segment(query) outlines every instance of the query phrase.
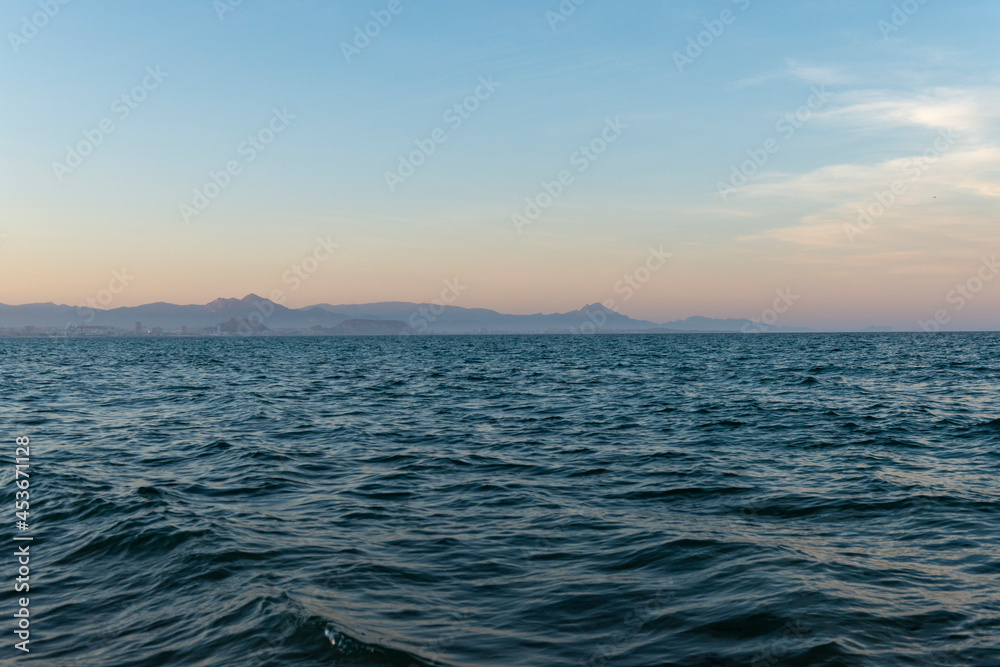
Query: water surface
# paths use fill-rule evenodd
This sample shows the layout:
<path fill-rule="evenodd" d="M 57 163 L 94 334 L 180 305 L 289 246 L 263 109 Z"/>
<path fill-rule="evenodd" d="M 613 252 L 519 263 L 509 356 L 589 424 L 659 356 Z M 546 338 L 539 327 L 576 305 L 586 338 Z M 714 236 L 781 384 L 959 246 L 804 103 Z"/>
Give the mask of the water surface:
<path fill-rule="evenodd" d="M 0 340 L 0 423 L 12 457 L 16 434 L 32 437 L 32 651 L 21 663 L 62 665 L 532 665 L 1000 665 L 1000 394 L 1000 334 L 895 335 L 492 337 Z M 4 464 L 3 507 L 14 504 L 10 465 Z M 13 609 L 14 595 L 6 586 L 2 605 Z"/>

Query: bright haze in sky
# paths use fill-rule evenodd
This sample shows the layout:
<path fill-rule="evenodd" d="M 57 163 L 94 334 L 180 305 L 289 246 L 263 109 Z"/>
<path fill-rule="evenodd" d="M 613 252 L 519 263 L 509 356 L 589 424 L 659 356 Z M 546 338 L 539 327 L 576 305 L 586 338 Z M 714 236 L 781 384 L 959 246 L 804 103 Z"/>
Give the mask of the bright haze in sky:
<path fill-rule="evenodd" d="M 836 330 L 882 325 L 906 330 L 939 316 L 945 329 L 1000 329 L 1000 268 L 992 262 L 1000 247 L 1000 62 L 997 35 L 1000 6 L 995 0 L 702 1 L 374 1 L 178 0 L 165 3 L 9 0 L 2 13 L 0 189 L 0 303 L 58 302 L 75 305 L 103 291 L 123 268 L 129 278 L 108 308 L 154 302 L 205 303 L 219 297 L 282 293 L 285 305 L 434 300 L 451 280 L 466 286 L 454 305 L 517 313 L 562 312 L 613 299 L 615 309 L 633 317 L 665 322 L 690 316 L 757 317 L 789 290 L 796 298 L 776 324 Z"/>

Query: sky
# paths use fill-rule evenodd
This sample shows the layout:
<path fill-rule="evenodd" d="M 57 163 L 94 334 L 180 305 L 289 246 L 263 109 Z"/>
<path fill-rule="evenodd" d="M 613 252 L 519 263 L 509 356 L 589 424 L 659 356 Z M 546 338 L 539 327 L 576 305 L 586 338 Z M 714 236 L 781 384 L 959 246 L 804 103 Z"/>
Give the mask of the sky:
<path fill-rule="evenodd" d="M 161 301 L 189 304 L 252 293 L 279 296 L 285 306 L 435 300 L 455 282 L 463 286 L 453 305 L 516 313 L 565 312 L 600 301 L 629 316 L 661 322 L 691 317 L 775 317 L 775 324 L 829 330 L 1000 329 L 1000 219 L 1000 49 L 996 38 L 1000 6 L 995 0 L 695 1 L 508 0 L 489 3 L 439 1 L 174 0 L 164 3 L 7 0 L 0 16 L 0 303 L 82 303 L 113 288 L 112 308 Z"/>

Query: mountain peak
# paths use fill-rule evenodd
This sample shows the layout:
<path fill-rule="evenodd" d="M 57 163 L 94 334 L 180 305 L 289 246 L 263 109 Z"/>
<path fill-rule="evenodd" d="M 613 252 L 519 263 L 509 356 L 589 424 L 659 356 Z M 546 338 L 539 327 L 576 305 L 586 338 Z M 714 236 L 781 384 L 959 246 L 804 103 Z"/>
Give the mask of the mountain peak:
<path fill-rule="evenodd" d="M 621 315 L 617 312 L 608 308 L 601 303 L 600 302 L 591 304 L 585 306 L 578 311 L 577 312 L 585 316 L 596 313 L 602 313 L 610 315 Z"/>
<path fill-rule="evenodd" d="M 219 298 L 205 305 L 210 311 L 217 312 L 231 308 L 254 307 L 263 302 L 269 302 L 268 300 L 252 293 L 240 299 L 230 298 Z"/>
<path fill-rule="evenodd" d="M 206 305 L 206 308 L 213 311 L 240 303 L 238 300 L 230 298 L 218 298 Z"/>

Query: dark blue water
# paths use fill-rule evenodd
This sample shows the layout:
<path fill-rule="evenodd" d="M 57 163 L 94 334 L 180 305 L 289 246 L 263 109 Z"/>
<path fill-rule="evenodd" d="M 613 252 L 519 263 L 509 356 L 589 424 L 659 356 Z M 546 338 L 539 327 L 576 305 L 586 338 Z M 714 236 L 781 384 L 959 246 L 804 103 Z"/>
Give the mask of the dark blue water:
<path fill-rule="evenodd" d="M 0 340 L 0 424 L 9 462 L 17 435 L 32 438 L 31 654 L 16 656 L 12 622 L 3 622 L 2 660 L 51 665 L 591 665 L 1000 665 L 1000 335 L 896 335 L 520 337 L 272 339 Z M 4 463 L 2 504 L 14 531 L 12 465 Z M 16 608 L 10 583 L 3 583 L 3 615 Z M 16 566 L 5 552 L 4 582 L 13 581 Z"/>

